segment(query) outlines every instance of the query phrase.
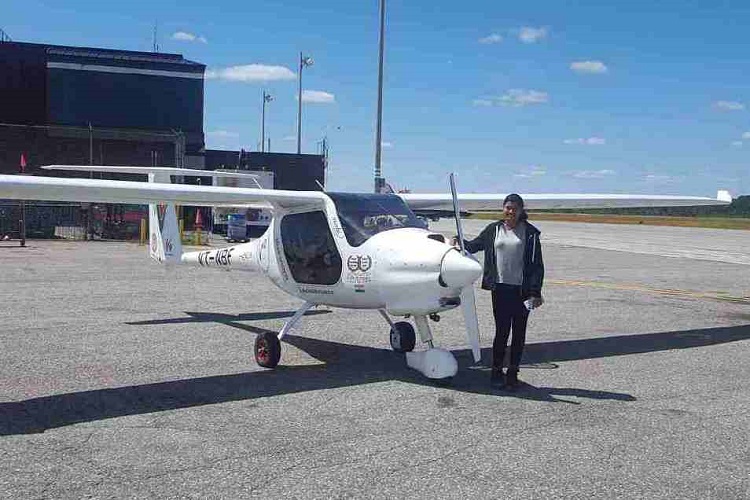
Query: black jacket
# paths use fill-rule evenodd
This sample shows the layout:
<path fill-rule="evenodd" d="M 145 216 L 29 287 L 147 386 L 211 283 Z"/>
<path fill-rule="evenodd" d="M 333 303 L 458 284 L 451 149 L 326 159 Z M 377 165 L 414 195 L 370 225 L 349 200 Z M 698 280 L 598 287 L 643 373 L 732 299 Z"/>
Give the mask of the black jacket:
<path fill-rule="evenodd" d="M 544 274 L 544 267 L 540 239 L 540 231 L 526 220 L 526 239 L 524 249 L 523 281 L 521 287 L 522 299 L 524 300 L 530 297 L 541 297 Z M 464 240 L 465 248 L 472 254 L 484 250 L 484 260 L 482 284 L 482 288 L 488 290 L 494 290 L 498 278 L 496 258 L 494 244 L 499 225 L 504 222 L 500 221 L 488 225 L 474 240 Z"/>

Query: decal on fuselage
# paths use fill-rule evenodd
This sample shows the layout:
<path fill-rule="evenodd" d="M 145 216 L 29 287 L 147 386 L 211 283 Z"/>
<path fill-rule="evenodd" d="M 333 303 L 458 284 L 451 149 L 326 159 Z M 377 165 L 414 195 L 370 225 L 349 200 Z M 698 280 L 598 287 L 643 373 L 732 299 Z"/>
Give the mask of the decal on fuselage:
<path fill-rule="evenodd" d="M 347 267 L 350 271 L 354 273 L 361 272 L 366 272 L 370 270 L 372 266 L 372 258 L 368 255 L 355 255 L 350 255 L 347 259 Z"/>
<path fill-rule="evenodd" d="M 337 218 L 331 217 L 330 220 L 330 226 L 335 236 L 340 239 L 345 237 L 344 231 L 340 223 Z"/>
<path fill-rule="evenodd" d="M 199 253 L 198 257 L 198 261 L 201 266 L 210 266 L 214 265 L 223 266 L 228 266 L 232 265 L 232 253 L 235 247 L 225 249 L 221 249 L 214 251 L 204 251 Z"/>
<path fill-rule="evenodd" d="M 349 284 L 353 284 L 355 292 L 365 292 L 365 284 L 372 282 L 372 275 L 371 270 L 373 266 L 373 260 L 371 256 L 367 255 L 353 254 L 348 257 L 346 261 L 347 265 L 347 271 L 345 274 L 344 281 Z"/>
<path fill-rule="evenodd" d="M 314 288 L 306 286 L 304 287 L 299 287 L 298 289 L 300 293 L 307 294 L 313 294 L 332 295 L 335 293 L 331 290 L 328 289 Z"/>
<path fill-rule="evenodd" d="M 238 258 L 240 262 L 247 265 L 247 264 L 251 264 L 253 261 L 253 254 L 252 250 L 245 250 L 245 251 L 239 254 Z"/>

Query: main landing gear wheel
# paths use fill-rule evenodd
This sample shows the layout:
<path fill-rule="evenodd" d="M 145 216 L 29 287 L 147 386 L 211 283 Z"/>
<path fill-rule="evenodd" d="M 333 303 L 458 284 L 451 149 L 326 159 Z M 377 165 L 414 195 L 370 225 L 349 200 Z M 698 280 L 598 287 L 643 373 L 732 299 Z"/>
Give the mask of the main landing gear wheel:
<path fill-rule="evenodd" d="M 390 343 L 394 351 L 402 353 L 411 351 L 415 348 L 416 338 L 414 327 L 409 322 L 396 322 L 390 331 Z"/>
<path fill-rule="evenodd" d="M 277 336 L 271 332 L 265 332 L 258 335 L 255 340 L 254 349 L 255 360 L 259 366 L 267 368 L 275 368 L 280 360 L 281 350 L 281 346 Z"/>

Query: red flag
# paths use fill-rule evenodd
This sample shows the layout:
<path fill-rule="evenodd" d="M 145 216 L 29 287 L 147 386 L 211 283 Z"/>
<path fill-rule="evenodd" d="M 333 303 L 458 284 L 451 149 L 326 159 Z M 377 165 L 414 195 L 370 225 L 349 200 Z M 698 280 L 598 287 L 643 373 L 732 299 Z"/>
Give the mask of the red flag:
<path fill-rule="evenodd" d="M 25 171 L 27 164 L 26 160 L 25 155 L 24 153 L 21 153 L 20 162 L 20 171 L 21 173 L 25 173 Z"/>

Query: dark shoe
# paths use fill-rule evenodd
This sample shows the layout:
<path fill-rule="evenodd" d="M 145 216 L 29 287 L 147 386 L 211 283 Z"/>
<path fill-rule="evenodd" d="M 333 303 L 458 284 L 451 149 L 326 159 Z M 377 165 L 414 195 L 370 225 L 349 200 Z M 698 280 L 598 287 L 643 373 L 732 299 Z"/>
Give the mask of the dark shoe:
<path fill-rule="evenodd" d="M 518 370 L 508 370 L 506 378 L 505 388 L 510 391 L 513 391 L 517 389 L 520 383 L 518 379 Z"/>
<path fill-rule="evenodd" d="M 491 379 L 490 383 L 492 387 L 498 389 L 502 389 L 506 383 L 506 379 L 502 369 L 493 368 L 491 374 Z"/>

